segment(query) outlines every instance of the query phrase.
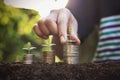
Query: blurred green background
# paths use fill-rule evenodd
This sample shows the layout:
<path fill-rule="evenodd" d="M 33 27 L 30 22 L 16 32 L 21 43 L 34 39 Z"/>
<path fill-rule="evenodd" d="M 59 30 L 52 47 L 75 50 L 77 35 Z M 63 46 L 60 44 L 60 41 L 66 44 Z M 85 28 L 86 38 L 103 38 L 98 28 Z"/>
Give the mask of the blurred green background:
<path fill-rule="evenodd" d="M 34 33 L 33 28 L 34 24 L 42 17 L 38 14 L 38 12 L 34 10 L 23 9 L 21 8 L 17 8 L 10 6 L 8 6 L 3 3 L 3 0 L 0 0 L 0 62 L 17 62 L 22 61 L 24 54 L 26 54 L 23 50 L 22 48 L 29 42 L 31 42 L 32 46 L 34 46 L 38 48 L 32 52 L 37 55 L 38 59 L 41 57 L 40 51 L 41 47 L 40 45 L 45 41 L 41 39 Z M 82 45 L 81 44 L 80 51 L 80 62 L 82 63 L 86 62 L 90 62 L 93 58 L 96 49 L 98 38 L 98 28 L 99 27 L 95 28 L 91 35 L 88 36 L 88 37 Z"/>
<path fill-rule="evenodd" d="M 33 28 L 34 24 L 42 17 L 39 16 L 37 11 L 24 9 L 20 8 L 16 8 L 11 6 L 8 6 L 3 3 L 3 0 L 0 0 L 0 62 L 14 62 L 21 61 L 23 57 L 23 56 L 25 53 L 22 49 L 27 42 L 31 42 L 32 46 L 35 46 L 39 48 L 34 53 L 35 53 L 39 51 L 40 53 L 39 49 L 40 49 L 40 45 L 43 41 L 43 40 L 37 37 L 32 28 Z"/>

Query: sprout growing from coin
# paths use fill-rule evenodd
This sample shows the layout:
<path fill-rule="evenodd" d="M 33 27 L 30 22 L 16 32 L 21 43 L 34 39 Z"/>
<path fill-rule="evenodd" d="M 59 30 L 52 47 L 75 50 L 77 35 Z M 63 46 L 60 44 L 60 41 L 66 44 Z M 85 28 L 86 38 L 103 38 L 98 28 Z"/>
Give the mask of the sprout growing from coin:
<path fill-rule="evenodd" d="M 54 36 L 48 36 L 50 37 L 46 40 L 44 42 L 42 45 L 42 49 L 43 53 L 45 51 L 52 51 L 52 46 L 56 45 L 53 43 L 52 42 L 52 37 Z"/>
<path fill-rule="evenodd" d="M 35 48 L 37 47 L 32 47 L 30 42 L 29 42 L 24 46 L 26 47 L 22 49 L 28 52 L 26 53 L 28 54 L 25 54 L 23 59 L 25 64 L 32 64 L 34 61 L 34 56 L 35 55 L 31 54 L 31 50 L 37 49 Z"/>
<path fill-rule="evenodd" d="M 75 43 L 75 40 L 72 40 L 72 37 L 73 31 L 72 27 L 69 27 L 68 30 L 68 34 L 67 35 L 68 39 L 67 42 L 70 42 Z"/>
<path fill-rule="evenodd" d="M 68 30 L 68 39 L 66 43 L 64 44 L 63 49 L 64 55 L 63 53 L 64 58 L 64 62 L 68 64 L 78 64 L 79 62 L 79 46 L 75 45 L 75 40 L 72 40 L 72 37 L 73 31 L 71 27 L 69 27 Z"/>
<path fill-rule="evenodd" d="M 43 45 L 42 43 L 42 47 L 43 57 L 43 62 L 46 63 L 51 64 L 55 62 L 55 55 L 53 49 L 52 51 L 52 46 L 56 45 L 52 43 L 52 37 L 54 36 L 48 36 L 50 37 L 46 40 L 45 41 Z"/>
<path fill-rule="evenodd" d="M 27 53 L 27 54 L 31 54 L 31 50 L 37 49 L 35 48 L 37 47 L 32 47 L 30 42 L 29 42 L 24 46 L 26 47 L 22 49 L 28 52 Z"/>

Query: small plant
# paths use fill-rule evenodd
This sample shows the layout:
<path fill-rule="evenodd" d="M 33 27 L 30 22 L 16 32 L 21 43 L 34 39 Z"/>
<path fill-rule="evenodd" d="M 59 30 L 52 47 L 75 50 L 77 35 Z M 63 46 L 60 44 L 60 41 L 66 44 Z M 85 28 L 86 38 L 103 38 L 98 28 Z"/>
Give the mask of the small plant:
<path fill-rule="evenodd" d="M 28 52 L 27 53 L 27 54 L 31 54 L 31 50 L 37 49 L 35 48 L 37 47 L 32 47 L 30 42 L 29 42 L 24 46 L 26 47 L 22 49 Z"/>
<path fill-rule="evenodd" d="M 51 64 L 55 62 L 55 55 L 53 49 L 52 51 L 52 46 L 56 44 L 53 44 L 52 41 L 52 36 L 48 36 L 50 37 L 46 40 L 45 41 L 43 45 L 42 43 L 42 47 L 43 57 L 43 62 L 46 63 Z"/>
<path fill-rule="evenodd" d="M 72 39 L 72 35 L 73 31 L 71 27 L 69 27 L 68 32 L 68 40 L 71 40 Z"/>
<path fill-rule="evenodd" d="M 52 41 L 52 36 L 48 36 L 50 37 L 46 40 L 44 42 L 42 45 L 42 49 L 43 53 L 45 51 L 52 51 L 52 46 L 56 44 L 53 44 Z"/>
<path fill-rule="evenodd" d="M 23 60 L 25 64 L 32 64 L 34 61 L 34 54 L 31 54 L 31 50 L 36 49 L 36 47 L 32 47 L 30 42 L 29 42 L 24 46 L 26 47 L 22 49 L 28 52 L 27 53 L 26 55 L 25 53 Z"/>

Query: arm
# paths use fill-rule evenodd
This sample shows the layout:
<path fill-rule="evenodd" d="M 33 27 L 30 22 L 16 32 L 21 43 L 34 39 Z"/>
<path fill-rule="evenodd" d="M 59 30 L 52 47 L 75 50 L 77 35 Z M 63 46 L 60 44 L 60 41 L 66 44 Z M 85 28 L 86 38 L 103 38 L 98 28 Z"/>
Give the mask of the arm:
<path fill-rule="evenodd" d="M 78 32 L 79 36 L 82 41 L 88 36 L 93 29 L 96 24 L 99 20 L 99 14 L 98 16 L 99 8 L 98 4 L 99 5 L 98 3 L 100 3 L 96 0 L 69 0 L 69 2 L 67 6 L 67 7 L 72 13 L 77 20 L 78 22 Z"/>
<path fill-rule="evenodd" d="M 62 57 L 62 52 L 63 54 L 62 50 L 61 43 L 65 43 L 67 39 L 67 31 L 68 27 L 72 27 L 73 31 L 72 39 L 76 41 L 76 44 L 80 45 L 81 41 L 81 39 L 83 40 L 92 30 L 93 26 L 94 28 L 94 23 L 96 22 L 95 15 L 96 13 L 94 12 L 95 10 L 91 8 L 94 8 L 93 4 L 88 2 L 90 1 L 88 0 L 70 0 L 67 7 L 68 9 L 65 8 L 57 10 L 52 10 L 50 14 L 47 17 L 40 20 L 38 22 L 34 27 L 34 29 L 37 35 L 42 38 L 45 39 L 47 39 L 49 35 L 54 35 L 54 39 L 52 40 L 57 44 L 55 45 L 60 45 L 55 47 L 55 50 L 58 55 L 58 56 Z M 79 38 L 77 36 L 77 30 L 80 36 L 80 41 Z M 78 28 L 78 23 L 79 25 L 79 31 Z M 71 11 L 71 12 L 69 11 L 70 9 Z M 55 37 L 56 36 L 58 37 Z"/>

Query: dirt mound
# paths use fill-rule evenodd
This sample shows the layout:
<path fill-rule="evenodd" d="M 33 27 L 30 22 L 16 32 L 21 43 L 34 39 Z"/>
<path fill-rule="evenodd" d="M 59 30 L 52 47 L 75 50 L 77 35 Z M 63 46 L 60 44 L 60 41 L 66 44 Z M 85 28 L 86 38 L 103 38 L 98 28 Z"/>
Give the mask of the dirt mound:
<path fill-rule="evenodd" d="M 37 63 L 30 64 L 16 63 L 0 63 L 0 80 L 120 80 L 120 63 L 118 62 L 101 63 L 92 63 L 76 64 L 68 64 L 70 65 L 63 63 L 47 64 L 45 64 L 37 62 Z"/>

